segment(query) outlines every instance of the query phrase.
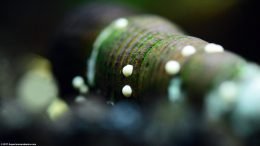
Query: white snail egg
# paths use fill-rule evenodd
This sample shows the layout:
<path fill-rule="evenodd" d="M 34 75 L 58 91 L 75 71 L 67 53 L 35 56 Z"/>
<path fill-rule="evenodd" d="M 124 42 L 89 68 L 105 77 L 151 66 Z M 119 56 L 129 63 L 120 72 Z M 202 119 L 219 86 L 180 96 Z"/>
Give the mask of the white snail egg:
<path fill-rule="evenodd" d="M 125 85 L 122 89 L 122 94 L 126 97 L 130 97 L 132 94 L 132 90 L 131 86 L 127 85 Z"/>
<path fill-rule="evenodd" d="M 235 98 L 237 95 L 238 90 L 236 84 L 234 82 L 230 81 L 226 81 L 222 83 L 221 84 L 219 88 L 219 93 L 222 98 L 223 99 L 228 102 L 232 102 L 236 99 Z"/>
<path fill-rule="evenodd" d="M 75 88 L 79 88 L 84 85 L 84 80 L 81 76 L 77 76 L 73 78 L 72 83 L 73 87 Z"/>
<path fill-rule="evenodd" d="M 125 77 L 128 77 L 132 75 L 133 71 L 133 65 L 129 65 L 129 64 L 125 66 L 124 66 L 122 70 L 122 72 Z"/>
<path fill-rule="evenodd" d="M 128 24 L 128 20 L 124 18 L 119 18 L 119 19 L 115 21 L 115 26 L 119 28 L 123 28 L 127 26 Z"/>
<path fill-rule="evenodd" d="M 180 71 L 181 67 L 179 63 L 179 62 L 172 60 L 171 60 L 167 62 L 165 66 L 165 71 L 166 69 L 167 74 L 173 75 L 178 73 Z"/>
<path fill-rule="evenodd" d="M 210 53 L 223 52 L 224 50 L 224 48 L 220 45 L 212 43 L 210 43 L 206 45 L 204 49 L 206 52 Z"/>
<path fill-rule="evenodd" d="M 88 93 L 89 89 L 87 85 L 83 84 L 85 85 L 80 86 L 79 88 L 79 92 L 83 94 L 84 94 Z"/>
<path fill-rule="evenodd" d="M 189 46 L 185 46 L 182 50 L 182 52 L 181 52 L 183 56 L 189 56 L 195 53 L 196 53 L 196 51 L 195 47 L 188 45 Z"/>

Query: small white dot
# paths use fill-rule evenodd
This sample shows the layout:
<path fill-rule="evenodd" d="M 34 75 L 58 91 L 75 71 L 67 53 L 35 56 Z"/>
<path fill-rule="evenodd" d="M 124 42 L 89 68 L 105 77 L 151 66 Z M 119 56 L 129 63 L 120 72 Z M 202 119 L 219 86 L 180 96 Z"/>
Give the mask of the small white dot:
<path fill-rule="evenodd" d="M 236 84 L 234 82 L 230 81 L 226 81 L 222 83 L 219 87 L 219 91 L 220 97 L 223 97 L 221 98 L 228 102 L 230 102 L 234 101 L 238 91 L 236 90 L 238 90 Z"/>
<path fill-rule="evenodd" d="M 212 43 L 210 43 L 206 45 L 204 49 L 206 52 L 210 53 L 223 52 L 224 50 L 224 48 L 220 45 Z"/>
<path fill-rule="evenodd" d="M 165 69 L 168 74 L 172 75 L 177 74 L 180 70 L 181 66 L 180 65 L 177 61 L 171 60 L 172 61 L 168 61 L 165 66 Z"/>
<path fill-rule="evenodd" d="M 86 94 L 88 91 L 89 90 L 87 85 L 83 85 L 79 87 L 79 92 L 83 94 Z"/>
<path fill-rule="evenodd" d="M 84 80 L 81 76 L 77 76 L 73 78 L 72 83 L 73 87 L 78 89 L 79 88 L 83 85 L 84 85 Z"/>
<path fill-rule="evenodd" d="M 130 97 L 132 94 L 132 89 L 129 85 L 125 85 L 122 89 L 122 94 L 126 97 Z"/>
<path fill-rule="evenodd" d="M 86 98 L 83 96 L 77 96 L 75 100 L 76 103 L 82 103 L 86 101 Z"/>
<path fill-rule="evenodd" d="M 189 46 L 185 46 L 182 50 L 182 52 L 181 52 L 183 56 L 189 56 L 195 53 L 196 53 L 196 49 L 192 46 L 188 45 Z"/>
<path fill-rule="evenodd" d="M 116 19 L 115 26 L 119 28 L 123 28 L 127 26 L 128 24 L 128 20 L 124 18 L 121 18 L 117 20 Z"/>
<path fill-rule="evenodd" d="M 133 71 L 133 65 L 126 65 L 122 70 L 123 75 L 126 77 L 128 77 L 132 75 Z"/>
<path fill-rule="evenodd" d="M 69 107 L 66 102 L 63 102 L 65 101 L 59 99 L 55 99 L 52 103 L 51 102 L 47 109 L 48 116 L 49 116 L 51 120 L 56 120 L 60 118 L 69 111 Z"/>
<path fill-rule="evenodd" d="M 106 103 L 111 106 L 114 106 L 116 104 L 112 101 L 107 101 Z"/>

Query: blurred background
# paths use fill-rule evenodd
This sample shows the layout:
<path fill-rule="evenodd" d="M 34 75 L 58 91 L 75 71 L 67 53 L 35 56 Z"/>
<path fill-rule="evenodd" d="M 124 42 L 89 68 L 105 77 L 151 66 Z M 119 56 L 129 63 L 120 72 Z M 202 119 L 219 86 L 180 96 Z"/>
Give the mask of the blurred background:
<path fill-rule="evenodd" d="M 140 10 L 145 13 L 150 13 L 159 15 L 167 18 L 178 24 L 189 34 L 203 39 L 209 42 L 214 42 L 222 45 L 228 50 L 236 52 L 250 60 L 257 62 L 260 62 L 260 60 L 255 52 L 259 49 L 257 43 L 260 41 L 258 36 L 259 16 L 259 11 L 256 0 L 164 0 L 160 1 L 142 0 L 111 0 L 109 1 L 102 1 L 107 3 L 118 3 Z M 10 1 L 0 1 L 0 14 L 1 18 L 0 25 L 0 49 L 15 50 L 14 53 L 29 51 L 43 54 L 47 52 L 50 47 L 48 46 L 55 32 L 63 20 L 65 15 L 75 8 L 90 2 L 103 2 L 100 0 L 93 1 L 89 0 L 27 0 L 22 1 L 16 0 Z"/>

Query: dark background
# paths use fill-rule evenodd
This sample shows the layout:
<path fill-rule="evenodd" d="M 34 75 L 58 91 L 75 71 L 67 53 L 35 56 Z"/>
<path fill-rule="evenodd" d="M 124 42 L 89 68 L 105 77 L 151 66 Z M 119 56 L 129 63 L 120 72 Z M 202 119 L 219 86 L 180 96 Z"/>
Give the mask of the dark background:
<path fill-rule="evenodd" d="M 260 62 L 260 59 L 257 52 L 259 48 L 258 42 L 260 42 L 259 31 L 259 9 L 256 0 L 164 0 L 160 1 L 142 0 L 125 0 L 121 1 L 117 0 L 113 0 L 108 3 L 120 3 L 134 7 L 148 13 L 157 14 L 165 17 L 180 25 L 188 34 L 201 38 L 209 42 L 217 43 L 223 45 L 226 49 L 237 53 L 245 57 L 251 61 Z M 0 1 L 0 50 L 7 50 L 15 55 L 19 54 L 22 52 L 32 52 L 44 55 L 48 52 L 50 42 L 61 21 L 67 13 L 76 7 L 92 1 L 82 0 L 12 0 Z"/>

